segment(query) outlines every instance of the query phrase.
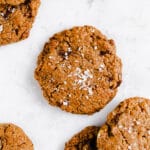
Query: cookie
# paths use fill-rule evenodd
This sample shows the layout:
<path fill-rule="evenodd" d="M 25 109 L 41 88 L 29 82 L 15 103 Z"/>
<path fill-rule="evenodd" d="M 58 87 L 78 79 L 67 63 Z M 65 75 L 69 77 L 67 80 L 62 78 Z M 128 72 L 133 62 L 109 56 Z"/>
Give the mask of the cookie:
<path fill-rule="evenodd" d="M 72 137 L 65 145 L 65 146 L 64 150 L 97 150 L 96 146 L 97 132 L 98 134 L 99 127 L 92 126 L 88 126 L 90 127 L 87 127 L 81 131 L 77 134 Z"/>
<path fill-rule="evenodd" d="M 109 114 L 106 123 L 100 129 L 97 139 L 97 144 L 98 150 L 150 150 L 150 100 L 144 98 L 138 97 L 133 97 L 135 98 L 130 98 L 124 101 L 113 111 Z"/>
<path fill-rule="evenodd" d="M 17 126 L 13 124 L 0 124 L 0 150 L 32 150 L 34 149 L 33 146 L 32 142 L 30 140 L 27 136 L 23 131 L 22 129 Z"/>
<path fill-rule="evenodd" d="M 35 78 L 39 83 L 42 88 L 45 97 L 51 105 L 60 107 L 61 109 L 71 113 L 82 114 L 91 114 L 101 109 L 116 95 L 117 89 L 121 82 L 121 69 L 122 67 L 121 60 L 117 57 L 116 52 L 115 45 L 113 40 L 108 40 L 99 30 L 94 27 L 90 26 L 83 26 L 81 27 L 75 27 L 71 29 L 60 32 L 51 37 L 48 43 L 46 43 L 43 50 L 39 56 L 38 59 L 37 67 L 35 71 Z"/>
<path fill-rule="evenodd" d="M 30 30 L 34 21 L 35 17 L 37 13 L 38 8 L 40 4 L 40 0 L 0 0 L 0 45 L 3 45 L 19 41 L 27 38 L 29 35 Z"/>

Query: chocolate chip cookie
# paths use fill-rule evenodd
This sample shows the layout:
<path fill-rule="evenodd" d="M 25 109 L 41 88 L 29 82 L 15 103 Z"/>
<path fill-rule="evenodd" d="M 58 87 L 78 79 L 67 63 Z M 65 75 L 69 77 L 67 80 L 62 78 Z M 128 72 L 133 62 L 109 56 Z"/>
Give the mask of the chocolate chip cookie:
<path fill-rule="evenodd" d="M 97 142 L 98 150 L 150 150 L 150 100 L 144 98 L 138 97 L 133 97 L 135 98 L 130 98 L 124 101 L 113 111 L 109 114 L 106 123 L 100 129 L 99 134 L 98 132 Z"/>
<path fill-rule="evenodd" d="M 113 40 L 108 40 L 99 30 L 94 27 L 90 26 L 83 26 L 79 27 L 75 27 L 71 29 L 63 31 L 54 35 L 49 40 L 45 45 L 43 50 L 38 58 L 37 67 L 35 71 L 35 78 L 39 83 L 42 88 L 45 97 L 51 105 L 60 107 L 61 109 L 71 113 L 82 114 L 91 114 L 98 111 L 104 107 L 109 101 L 111 101 L 116 94 L 118 86 L 120 85 L 122 77 L 122 64 L 120 59 L 116 54 L 115 44 Z"/>
<path fill-rule="evenodd" d="M 0 45 L 3 45 L 22 40 L 28 37 L 29 35 L 30 30 L 34 21 L 40 2 L 40 0 L 0 0 Z"/>
<path fill-rule="evenodd" d="M 88 126 L 90 127 L 87 127 L 81 131 L 77 134 L 72 137 L 65 145 L 65 146 L 64 150 L 97 150 L 96 146 L 97 132 L 98 134 L 99 127 L 92 126 Z"/>
<path fill-rule="evenodd" d="M 23 131 L 22 129 L 17 126 L 13 124 L 0 124 L 0 150 L 32 150 L 34 149 L 33 146 L 32 142 L 30 140 L 27 136 Z"/>

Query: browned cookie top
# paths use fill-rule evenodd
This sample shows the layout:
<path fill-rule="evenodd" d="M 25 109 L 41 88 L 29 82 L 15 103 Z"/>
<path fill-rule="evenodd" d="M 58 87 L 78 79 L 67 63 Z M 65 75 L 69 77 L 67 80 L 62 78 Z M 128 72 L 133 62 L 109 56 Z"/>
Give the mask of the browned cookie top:
<path fill-rule="evenodd" d="M 0 0 L 0 4 L 7 4 L 14 5 L 18 5 L 24 2 L 26 0 Z"/>
<path fill-rule="evenodd" d="M 13 124 L 0 124 L 0 150 L 33 150 L 33 145 L 29 138 L 25 134 L 22 129 Z"/>
<path fill-rule="evenodd" d="M 104 126 L 103 125 L 99 132 L 97 140 L 98 150 L 150 150 L 150 100 L 144 98 L 137 97 L 133 98 L 130 98 L 124 101 L 113 111 L 108 115 L 107 121 Z"/>
<path fill-rule="evenodd" d="M 39 56 L 38 61 L 38 65 L 35 72 L 35 77 L 38 81 L 42 88 L 44 95 L 51 105 L 57 106 L 66 111 L 79 114 L 91 114 L 98 111 L 102 108 L 116 95 L 117 89 L 121 82 L 121 60 L 116 56 L 115 51 L 115 46 L 113 40 L 109 40 L 99 31 L 95 28 L 91 26 L 85 26 L 81 27 L 75 27 L 69 30 L 64 31 L 56 34 L 46 43 L 42 52 Z"/>
<path fill-rule="evenodd" d="M 73 136 L 65 145 L 65 146 L 64 150 L 97 150 L 96 145 L 96 141 L 97 135 L 99 128 L 100 127 L 90 126 L 88 127 L 87 127 L 80 132 Z"/>
<path fill-rule="evenodd" d="M 0 4 L 0 45 L 4 45 L 10 43 L 19 41 L 24 39 L 28 37 L 31 28 L 35 17 L 37 13 L 38 8 L 40 3 L 40 0 L 26 0 L 22 3 L 17 5 L 9 4 L 10 3 L 5 4 L 1 4 L 1 1 Z M 11 0 L 8 2 L 16 2 L 12 0 Z"/>

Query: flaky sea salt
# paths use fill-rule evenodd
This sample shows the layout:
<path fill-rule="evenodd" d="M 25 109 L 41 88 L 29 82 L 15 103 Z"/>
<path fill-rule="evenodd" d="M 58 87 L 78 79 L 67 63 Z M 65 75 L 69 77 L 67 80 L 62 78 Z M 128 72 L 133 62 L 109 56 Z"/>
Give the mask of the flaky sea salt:
<path fill-rule="evenodd" d="M 68 97 L 71 97 L 71 94 L 68 94 Z"/>
<path fill-rule="evenodd" d="M 99 48 L 96 46 L 94 46 L 94 50 L 97 50 Z"/>
<path fill-rule="evenodd" d="M 136 124 L 139 125 L 140 125 L 140 121 L 136 121 Z"/>
<path fill-rule="evenodd" d="M 65 100 L 64 102 L 63 100 L 63 105 L 66 106 L 70 105 L 69 104 L 69 102 Z"/>
<path fill-rule="evenodd" d="M 4 12 L 3 14 L 1 11 L 0 16 L 4 17 Z"/>
<path fill-rule="evenodd" d="M 121 129 L 123 128 L 123 125 L 121 125 L 117 126 Z"/>
<path fill-rule="evenodd" d="M 128 147 L 128 150 L 132 150 L 132 148 L 130 144 Z"/>
<path fill-rule="evenodd" d="M 104 64 L 100 64 L 99 69 L 100 73 L 103 69 L 104 71 L 105 65 Z"/>
<path fill-rule="evenodd" d="M 95 30 L 94 27 L 93 29 L 92 27 L 91 32 L 93 32 L 94 34 Z"/>
<path fill-rule="evenodd" d="M 72 50 L 69 46 L 68 51 L 69 52 L 73 51 Z"/>
<path fill-rule="evenodd" d="M 82 46 L 78 47 L 78 51 L 79 51 L 83 48 L 81 47 Z"/>
<path fill-rule="evenodd" d="M 93 78 L 93 74 L 91 73 L 89 69 L 86 69 L 82 74 L 82 72 L 81 68 L 77 67 L 75 71 L 69 74 L 68 77 L 76 76 L 78 79 L 75 79 L 74 84 L 74 85 L 78 85 L 76 84 L 80 85 L 79 89 L 82 89 L 87 90 L 89 95 L 92 95 L 93 94 L 92 87 L 90 87 L 90 82 L 89 81 L 87 82 L 88 79 L 92 79 Z"/>
<path fill-rule="evenodd" d="M 65 54 L 65 59 L 68 59 L 68 53 L 66 51 L 65 53 L 64 56 Z"/>
<path fill-rule="evenodd" d="M 4 31 L 3 30 L 3 25 L 0 25 L 0 32 Z"/>
<path fill-rule="evenodd" d="M 93 95 L 92 87 L 88 87 L 88 89 L 87 87 L 89 95 Z"/>
<path fill-rule="evenodd" d="M 11 12 L 14 13 L 16 9 L 14 7 L 13 9 L 12 7 Z"/>
<path fill-rule="evenodd" d="M 132 133 L 132 128 L 130 127 L 129 126 L 128 133 Z"/>
<path fill-rule="evenodd" d="M 89 70 L 90 69 L 88 69 L 84 71 L 85 76 L 89 78 L 93 78 L 93 76 Z"/>

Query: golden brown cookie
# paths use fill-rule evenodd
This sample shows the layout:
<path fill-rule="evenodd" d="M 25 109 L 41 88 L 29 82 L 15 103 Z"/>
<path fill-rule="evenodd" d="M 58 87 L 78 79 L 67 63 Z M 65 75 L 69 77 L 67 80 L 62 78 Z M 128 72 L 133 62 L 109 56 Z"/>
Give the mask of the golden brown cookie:
<path fill-rule="evenodd" d="M 87 127 L 72 137 L 65 145 L 65 146 L 64 150 L 97 150 L 96 145 L 97 134 L 99 129 L 99 127 L 92 126 L 88 126 L 90 127 Z"/>
<path fill-rule="evenodd" d="M 3 45 L 22 40 L 28 37 L 29 35 L 30 30 L 34 21 L 40 2 L 40 0 L 24 0 L 26 1 L 20 0 L 8 0 L 6 1 L 0 0 L 0 45 Z"/>
<path fill-rule="evenodd" d="M 22 129 L 17 126 L 13 124 L 0 124 L 0 150 L 34 150 L 33 145 L 31 141 L 23 131 Z"/>
<path fill-rule="evenodd" d="M 117 57 L 113 40 L 108 40 L 100 31 L 95 28 L 91 26 L 84 26 L 80 27 L 75 27 L 71 29 L 60 32 L 51 37 L 48 43 L 46 43 L 43 50 L 39 56 L 38 59 L 37 67 L 35 71 L 35 78 L 41 86 L 45 97 L 51 105 L 60 107 L 61 109 L 71 113 L 82 114 L 91 114 L 101 109 L 116 95 L 117 89 L 121 82 L 121 69 L 122 67 L 121 60 Z"/>
<path fill-rule="evenodd" d="M 130 98 L 124 101 L 113 111 L 109 114 L 106 123 L 100 129 L 99 134 L 98 132 L 97 142 L 98 150 L 150 150 L 150 100 L 149 100 L 145 98 L 137 97 L 133 97 L 135 98 Z"/>

